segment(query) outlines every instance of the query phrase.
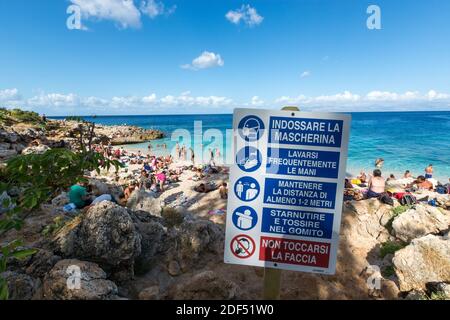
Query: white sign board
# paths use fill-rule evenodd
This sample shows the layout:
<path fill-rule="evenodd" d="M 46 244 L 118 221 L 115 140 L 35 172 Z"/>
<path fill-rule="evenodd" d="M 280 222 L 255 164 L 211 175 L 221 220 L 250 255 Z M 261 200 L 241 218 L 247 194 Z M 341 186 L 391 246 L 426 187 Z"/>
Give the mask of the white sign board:
<path fill-rule="evenodd" d="M 224 260 L 227 263 L 284 269 L 298 271 L 331 274 L 335 274 L 341 216 L 351 116 L 337 113 L 311 113 L 295 111 L 281 111 L 246 109 L 235 109 L 233 120 L 234 137 L 232 146 L 235 162 L 230 171 L 230 177 Z"/>

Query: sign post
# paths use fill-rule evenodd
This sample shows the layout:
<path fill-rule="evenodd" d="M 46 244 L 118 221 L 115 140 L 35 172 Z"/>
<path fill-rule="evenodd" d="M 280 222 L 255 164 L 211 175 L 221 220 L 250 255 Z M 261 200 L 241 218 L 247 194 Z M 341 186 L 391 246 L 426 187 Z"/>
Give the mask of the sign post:
<path fill-rule="evenodd" d="M 347 156 L 350 125 L 351 119 L 349 115 L 331 113 L 316 113 L 300 112 L 292 106 L 281 111 L 246 109 L 235 109 L 233 123 L 235 134 L 233 141 L 235 162 L 230 171 L 230 189 L 228 203 L 224 260 L 227 263 L 265 267 L 264 286 L 264 299 L 279 299 L 281 270 L 287 270 L 326 274 L 335 274 Z"/>
<path fill-rule="evenodd" d="M 281 270 L 272 268 L 264 267 L 264 277 L 263 300 L 280 300 L 281 276 Z M 286 106 L 281 109 L 287 111 L 300 111 L 298 107 L 294 106 Z"/>

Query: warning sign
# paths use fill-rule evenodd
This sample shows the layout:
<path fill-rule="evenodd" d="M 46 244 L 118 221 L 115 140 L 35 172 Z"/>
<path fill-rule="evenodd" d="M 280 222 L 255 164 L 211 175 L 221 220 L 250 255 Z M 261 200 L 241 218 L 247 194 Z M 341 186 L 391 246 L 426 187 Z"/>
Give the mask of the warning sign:
<path fill-rule="evenodd" d="M 338 245 L 351 116 L 343 114 L 245 109 L 235 109 L 233 120 L 234 137 L 232 150 L 235 162 L 230 171 L 230 186 L 233 191 L 229 193 L 226 229 L 225 262 L 230 263 L 327 274 L 334 274 Z"/>

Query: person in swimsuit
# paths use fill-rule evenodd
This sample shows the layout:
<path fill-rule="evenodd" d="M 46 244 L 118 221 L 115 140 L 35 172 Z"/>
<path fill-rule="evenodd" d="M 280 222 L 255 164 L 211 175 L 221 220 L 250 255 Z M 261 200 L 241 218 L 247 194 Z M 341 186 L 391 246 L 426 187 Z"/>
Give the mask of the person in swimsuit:
<path fill-rule="evenodd" d="M 433 175 L 433 168 L 432 164 L 429 164 L 425 169 L 425 179 L 431 179 Z"/>
<path fill-rule="evenodd" d="M 373 176 L 370 180 L 368 185 L 369 189 L 367 194 L 367 198 L 371 198 L 378 197 L 385 192 L 385 180 L 382 176 L 381 170 L 377 169 L 376 168 L 373 172 Z"/>

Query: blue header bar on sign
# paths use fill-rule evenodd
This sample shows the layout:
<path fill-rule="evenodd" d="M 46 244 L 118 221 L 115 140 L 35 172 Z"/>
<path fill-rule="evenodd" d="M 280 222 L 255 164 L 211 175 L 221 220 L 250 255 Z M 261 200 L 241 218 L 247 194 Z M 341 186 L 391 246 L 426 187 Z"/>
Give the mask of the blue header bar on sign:
<path fill-rule="evenodd" d="M 309 119 L 282 117 L 270 117 L 269 130 L 269 143 L 274 143 L 296 145 L 320 146 L 331 147 L 341 147 L 343 124 L 342 120 Z"/>

